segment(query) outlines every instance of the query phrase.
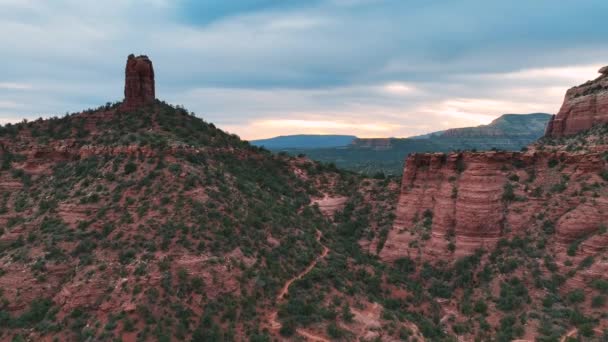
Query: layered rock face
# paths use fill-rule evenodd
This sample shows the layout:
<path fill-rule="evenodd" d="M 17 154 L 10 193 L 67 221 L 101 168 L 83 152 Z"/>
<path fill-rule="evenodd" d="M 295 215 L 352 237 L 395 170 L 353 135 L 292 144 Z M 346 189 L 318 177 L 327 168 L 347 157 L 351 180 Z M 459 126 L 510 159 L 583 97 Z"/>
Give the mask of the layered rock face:
<path fill-rule="evenodd" d="M 513 152 L 500 152 L 433 154 L 416 154 L 409 157 L 406 162 L 395 223 L 379 256 L 386 261 L 392 261 L 402 257 L 449 258 L 472 254 L 478 247 L 491 250 L 499 239 L 525 235 L 544 230 L 543 226 L 555 227 L 549 242 L 562 247 L 595 233 L 608 219 L 608 196 L 601 189 L 607 184 L 599 175 L 607 166 L 601 152 L 576 154 L 560 151 L 531 151 L 525 153 Z"/>
<path fill-rule="evenodd" d="M 604 190 L 608 183 L 607 171 L 608 147 L 604 138 L 606 133 L 596 129 L 588 132 L 588 137 L 555 140 L 547 145 L 542 144 L 530 145 L 528 152 L 503 152 L 414 154 L 407 157 L 395 222 L 380 255 L 382 259 L 389 261 L 415 254 L 427 259 L 456 257 L 472 254 L 477 248 L 490 249 L 502 238 L 534 234 L 559 249 L 579 241 L 586 251 L 598 251 L 605 247 L 603 238 L 594 237 L 608 223 L 608 192 Z M 548 122 L 546 135 L 550 138 L 568 136 L 608 122 L 608 67 L 603 67 L 599 78 L 568 90 L 561 111 Z"/>
<path fill-rule="evenodd" d="M 604 67 L 599 70 L 601 76 L 594 80 L 568 90 L 565 97 L 563 104 L 558 114 L 553 117 L 547 125 L 546 136 L 551 137 L 560 137 L 574 134 L 589 129 L 595 125 L 608 122 L 608 67 Z"/>
<path fill-rule="evenodd" d="M 530 146 L 523 152 L 480 152 L 412 154 L 407 158 L 393 224 L 384 241 L 379 239 L 379 257 L 395 267 L 417 263 L 423 265 L 420 274 L 422 284 L 431 284 L 428 291 L 441 299 L 437 301 L 445 315 L 440 322 L 469 322 L 471 317 L 462 310 L 464 302 L 482 301 L 488 305 L 488 321 L 504 322 L 506 313 L 529 312 L 541 306 L 550 311 L 548 297 L 561 298 L 560 306 L 576 305 L 576 310 L 592 318 L 606 311 L 602 301 L 608 279 L 608 130 L 608 68 L 603 68 L 601 78 L 568 91 L 562 110 L 547 126 L 547 137 Z M 514 311 L 507 293 L 509 277 L 518 281 L 528 298 Z M 542 340 L 541 335 L 550 335 L 536 323 L 529 321 L 521 329 L 521 340 Z M 492 340 L 489 338 L 464 334 L 458 340 Z M 603 316 L 598 318 L 597 332 L 607 328 L 608 322 Z M 563 336 L 566 332 L 555 332 L 553 336 Z M 399 277 L 412 271 L 405 268 Z M 476 272 L 469 272 L 467 268 L 476 268 Z M 461 288 L 465 293 L 459 298 Z"/>
<path fill-rule="evenodd" d="M 122 109 L 127 110 L 131 110 L 147 104 L 153 103 L 155 99 L 155 89 L 154 72 L 152 62 L 147 56 L 143 55 L 136 57 L 132 54 L 127 57 L 128 58 L 125 70 L 125 90 L 124 88 L 125 98 L 123 104 Z"/>

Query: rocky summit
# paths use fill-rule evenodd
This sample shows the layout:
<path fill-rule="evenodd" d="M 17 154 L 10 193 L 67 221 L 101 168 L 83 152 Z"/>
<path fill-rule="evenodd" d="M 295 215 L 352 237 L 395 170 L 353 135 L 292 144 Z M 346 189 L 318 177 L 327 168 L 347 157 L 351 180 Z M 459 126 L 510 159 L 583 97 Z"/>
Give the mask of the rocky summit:
<path fill-rule="evenodd" d="M 256 341 L 349 338 L 358 336 L 398 338 L 400 332 L 423 338 L 412 318 L 403 321 L 384 318 L 380 287 L 382 266 L 362 254 L 358 242 L 364 236 L 372 237 L 391 224 L 397 181 L 369 179 L 306 159 L 273 154 L 226 133 L 185 110 L 154 98 L 154 74 L 150 58 L 129 56 L 125 71 L 125 100 L 61 117 L 5 125 L 0 128 L 0 341 Z M 394 320 L 394 330 L 383 332 L 376 329 Z"/>
<path fill-rule="evenodd" d="M 608 66 L 599 69 L 600 76 L 594 80 L 568 90 L 559 113 L 552 118 L 547 126 L 546 132 L 546 136 L 551 137 L 558 137 L 571 135 L 591 128 L 595 125 L 604 123 L 608 123 Z"/>
<path fill-rule="evenodd" d="M 153 103 L 155 99 L 155 83 L 153 66 L 151 61 L 147 56 L 143 55 L 136 57 L 132 54 L 128 56 L 128 57 L 125 69 L 125 82 L 124 93 L 125 97 L 122 106 L 123 110 L 133 110 L 143 105 Z"/>

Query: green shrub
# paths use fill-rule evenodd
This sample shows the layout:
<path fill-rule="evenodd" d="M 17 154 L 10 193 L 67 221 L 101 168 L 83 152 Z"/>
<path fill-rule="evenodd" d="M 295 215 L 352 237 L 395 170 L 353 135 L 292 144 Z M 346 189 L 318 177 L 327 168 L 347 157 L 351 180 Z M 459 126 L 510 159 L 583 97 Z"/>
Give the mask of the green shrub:
<path fill-rule="evenodd" d="M 566 299 L 569 303 L 573 304 L 577 303 L 581 303 L 585 301 L 585 294 L 583 290 L 581 289 L 577 289 L 570 292 L 566 295 Z"/>
<path fill-rule="evenodd" d="M 121 251 L 119 254 L 119 260 L 121 264 L 127 264 L 131 262 L 135 257 L 136 255 L 136 251 L 132 249 L 126 249 L 128 250 Z"/>
<path fill-rule="evenodd" d="M 548 166 L 549 168 L 553 168 L 559 164 L 559 160 L 555 159 L 556 158 L 551 158 L 548 162 Z"/>
<path fill-rule="evenodd" d="M 594 260 L 593 256 L 588 256 L 580 262 L 579 267 L 582 268 L 587 268 L 591 266 L 594 262 Z"/>
<path fill-rule="evenodd" d="M 453 291 L 450 285 L 442 281 L 436 280 L 434 280 L 429 289 L 429 293 L 435 297 L 444 298 L 449 298 L 453 295 L 452 294 Z"/>
<path fill-rule="evenodd" d="M 595 324 L 590 322 L 588 323 L 584 323 L 579 326 L 579 334 L 585 337 L 591 337 L 595 334 L 594 329 Z"/>
<path fill-rule="evenodd" d="M 502 200 L 505 202 L 511 202 L 515 200 L 516 198 L 515 194 L 514 193 L 514 188 L 512 184 L 508 182 L 504 184 L 503 191 Z"/>
<path fill-rule="evenodd" d="M 477 302 L 476 300 L 474 307 L 474 311 L 478 313 L 483 314 L 485 315 L 487 312 L 487 305 L 484 301 L 480 300 L 478 300 Z"/>
<path fill-rule="evenodd" d="M 348 303 L 345 303 L 342 307 L 342 311 L 341 316 L 344 321 L 348 323 L 352 322 L 354 317 L 354 314 L 352 314 L 350 307 Z"/>
<path fill-rule="evenodd" d="M 517 320 L 515 316 L 511 315 L 508 315 L 501 319 L 499 327 L 497 333 L 497 341 L 502 342 L 509 342 L 520 337 L 524 334 L 524 328 L 519 324 L 517 324 Z"/>
<path fill-rule="evenodd" d="M 591 303 L 593 308 L 597 308 L 602 307 L 604 306 L 606 297 L 602 295 L 597 295 L 599 296 L 594 296 Z"/>
<path fill-rule="evenodd" d="M 394 262 L 394 266 L 396 270 L 397 271 L 402 273 L 409 274 L 414 273 L 416 270 L 416 263 L 411 258 L 407 257 L 403 257 L 398 259 Z"/>
<path fill-rule="evenodd" d="M 580 244 L 580 241 L 575 241 L 570 244 L 567 249 L 567 255 L 570 256 L 575 256 L 577 251 Z"/>
<path fill-rule="evenodd" d="M 295 323 L 293 321 L 289 320 L 290 321 L 283 322 L 279 331 L 280 334 L 285 337 L 289 337 L 293 335 L 295 333 L 296 329 Z"/>
<path fill-rule="evenodd" d="M 562 181 L 562 182 L 555 184 L 551 187 L 550 191 L 556 193 L 560 193 L 566 190 L 567 188 L 567 183 Z"/>
<path fill-rule="evenodd" d="M 596 279 L 591 282 L 591 286 L 599 291 L 604 294 L 608 294 L 608 281 L 601 279 Z"/>
<path fill-rule="evenodd" d="M 134 163 L 130 161 L 126 163 L 124 167 L 124 173 L 127 175 L 132 173 L 136 171 L 137 169 L 137 165 Z"/>
<path fill-rule="evenodd" d="M 554 223 L 548 220 L 545 220 L 543 223 L 542 227 L 544 232 L 547 234 L 553 234 L 555 231 Z"/>
<path fill-rule="evenodd" d="M 457 160 L 456 163 L 456 169 L 459 174 L 463 172 L 466 168 L 466 166 L 463 158 L 462 155 L 459 155 Z"/>
<path fill-rule="evenodd" d="M 33 300 L 30 304 L 29 310 L 21 314 L 21 316 L 16 319 L 14 325 L 18 327 L 27 327 L 37 323 L 43 320 L 49 311 L 53 303 L 50 299 L 44 298 L 38 298 Z"/>
<path fill-rule="evenodd" d="M 327 332 L 330 337 L 334 339 L 338 339 L 342 338 L 345 334 L 344 330 L 340 329 L 335 322 L 333 322 L 329 324 L 327 328 Z"/>
<path fill-rule="evenodd" d="M 169 166 L 168 168 L 170 172 L 176 175 L 179 175 L 177 174 L 181 173 L 182 167 L 180 164 L 175 163 L 170 165 Z"/>
<path fill-rule="evenodd" d="M 517 182 L 520 180 L 519 176 L 516 174 L 512 174 L 508 176 L 508 178 L 510 181 Z"/>
<path fill-rule="evenodd" d="M 503 311 L 512 311 L 520 308 L 522 304 L 528 300 L 528 291 L 522 281 L 518 278 L 514 277 L 505 282 L 501 283 L 500 296 L 497 302 L 497 308 Z"/>

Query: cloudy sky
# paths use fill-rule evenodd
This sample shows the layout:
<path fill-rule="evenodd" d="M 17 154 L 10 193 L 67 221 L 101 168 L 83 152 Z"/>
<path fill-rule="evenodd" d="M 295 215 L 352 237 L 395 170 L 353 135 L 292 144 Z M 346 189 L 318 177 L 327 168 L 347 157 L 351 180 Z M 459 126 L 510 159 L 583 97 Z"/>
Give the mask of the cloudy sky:
<path fill-rule="evenodd" d="M 557 112 L 567 88 L 596 77 L 598 68 L 608 64 L 608 0 L 523 0 L 501 1 L 473 0 L 217 0 L 112 0 L 96 1 L 74 0 L 0 0 L 0 123 L 73 112 L 123 98 L 124 64 L 129 53 L 148 54 L 155 63 L 157 98 L 183 105 L 204 119 L 248 140 L 284 134 L 309 133 L 355 134 L 361 137 L 409 136 L 447 128 L 486 124 L 502 113 Z"/>

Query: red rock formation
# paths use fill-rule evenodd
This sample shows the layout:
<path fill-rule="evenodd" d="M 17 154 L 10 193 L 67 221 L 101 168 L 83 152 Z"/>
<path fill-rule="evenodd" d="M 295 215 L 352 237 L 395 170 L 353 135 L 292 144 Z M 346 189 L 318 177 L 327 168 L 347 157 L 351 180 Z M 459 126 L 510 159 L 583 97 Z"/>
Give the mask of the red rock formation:
<path fill-rule="evenodd" d="M 558 114 L 552 118 L 547 127 L 546 136 L 557 137 L 571 135 L 590 128 L 594 125 L 601 123 L 608 123 L 608 67 L 604 67 L 599 70 L 601 76 L 594 80 L 568 90 L 566 94 L 564 102 Z"/>
<path fill-rule="evenodd" d="M 551 240 L 561 247 L 595 232 L 608 220 L 608 198 L 585 188 L 585 184 L 605 184 L 598 174 L 607 167 L 600 152 L 577 154 L 560 151 L 530 151 L 525 153 L 513 152 L 497 152 L 437 154 L 414 154 L 407 158 L 394 226 L 380 255 L 383 260 L 390 261 L 402 257 L 421 254 L 425 258 L 460 256 L 473 253 L 476 248 L 491 248 L 502 237 L 507 238 L 540 229 L 545 219 L 555 224 L 555 233 Z M 506 183 L 512 184 L 516 200 L 503 200 Z M 549 167 L 550 159 L 561 160 L 559 167 Z M 425 213 L 432 214 L 432 223 L 424 225 Z M 564 183 L 564 191 L 555 191 L 555 186 Z M 533 192 L 537 188 L 541 189 L 540 195 Z M 454 252 L 447 247 L 453 243 Z M 539 219 L 538 213 L 543 214 L 543 219 Z"/>
<path fill-rule="evenodd" d="M 147 56 L 143 55 L 136 57 L 132 54 L 128 56 L 128 58 L 125 70 L 125 98 L 122 107 L 123 110 L 132 110 L 143 105 L 154 102 L 155 98 L 155 93 L 154 72 L 152 62 Z"/>
<path fill-rule="evenodd" d="M 319 210 L 325 215 L 331 217 L 339 210 L 343 209 L 348 199 L 346 196 L 333 196 L 325 195 L 324 197 L 318 198 L 313 198 L 312 200 L 313 204 L 317 204 L 319 206 Z"/>
<path fill-rule="evenodd" d="M 383 260 L 392 261 L 402 257 L 418 256 L 428 260 L 443 260 L 471 254 L 478 248 L 491 250 L 499 239 L 517 236 L 543 236 L 552 249 L 559 251 L 557 261 L 566 261 L 566 247 L 575 242 L 581 244 L 586 257 L 605 249 L 608 238 L 599 232 L 608 220 L 608 195 L 602 190 L 608 183 L 600 176 L 608 167 L 605 157 L 608 147 L 602 137 L 589 137 L 577 150 L 575 145 L 551 146 L 532 145 L 527 152 L 499 152 L 435 154 L 416 154 L 409 156 L 406 162 L 394 225 L 380 254 Z M 576 133 L 601 123 L 608 123 L 608 67 L 600 69 L 601 77 L 569 90 L 561 110 L 548 124 L 546 136 L 559 137 Z"/>

